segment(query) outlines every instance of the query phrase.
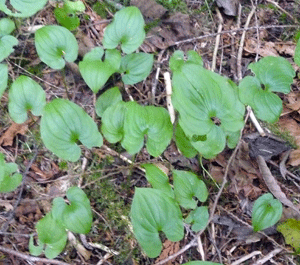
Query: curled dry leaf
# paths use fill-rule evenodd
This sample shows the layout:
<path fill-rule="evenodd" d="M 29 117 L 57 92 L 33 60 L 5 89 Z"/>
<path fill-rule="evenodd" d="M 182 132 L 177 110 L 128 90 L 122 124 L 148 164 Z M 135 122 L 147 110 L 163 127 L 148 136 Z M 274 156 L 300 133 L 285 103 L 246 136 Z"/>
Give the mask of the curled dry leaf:
<path fill-rule="evenodd" d="M 179 242 L 172 242 L 168 240 L 166 240 L 163 244 L 163 250 L 160 255 L 156 260 L 156 263 L 163 260 L 167 258 L 175 253 L 176 253 L 180 250 L 180 246 Z M 170 265 L 175 264 L 171 261 L 169 261 L 165 264 L 168 265 Z"/>
<path fill-rule="evenodd" d="M 13 122 L 11 125 L 0 138 L 0 145 L 3 146 L 11 146 L 13 145 L 13 141 L 16 135 L 18 134 L 25 135 L 28 129 L 28 122 L 22 123 L 23 124 L 18 124 Z"/>

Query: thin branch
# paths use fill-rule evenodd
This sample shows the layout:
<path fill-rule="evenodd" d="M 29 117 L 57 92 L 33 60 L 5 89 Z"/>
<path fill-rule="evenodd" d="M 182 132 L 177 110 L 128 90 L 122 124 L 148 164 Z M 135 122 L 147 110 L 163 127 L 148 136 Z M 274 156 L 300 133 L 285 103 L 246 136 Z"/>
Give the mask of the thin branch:
<path fill-rule="evenodd" d="M 237 72 L 238 80 L 241 80 L 242 78 L 242 69 L 241 64 L 242 58 L 242 54 L 244 47 L 245 38 L 246 34 L 246 31 L 243 31 L 240 42 L 240 44 L 237 57 Z M 251 12 L 249 14 L 246 22 L 244 28 L 248 28 L 249 25 L 252 17 L 254 15 L 256 8 L 257 7 L 253 6 Z"/>
<path fill-rule="evenodd" d="M 214 71 L 216 67 L 216 60 L 219 47 L 220 41 L 221 34 L 220 36 L 220 34 L 216 36 L 216 41 L 214 50 L 213 55 L 211 71 L 215 72 Z M 216 8 L 216 10 L 219 20 L 218 33 L 222 32 L 223 24 L 223 18 L 218 8 Z"/>
<path fill-rule="evenodd" d="M 222 34 L 229 34 L 238 32 L 242 31 L 257 30 L 261 30 L 273 28 L 299 28 L 300 26 L 300 25 L 267 25 L 265 26 L 258 26 L 260 27 L 255 26 L 246 28 L 240 28 L 231 30 L 227 30 L 220 32 L 204 35 L 175 42 L 169 46 L 184 44 L 183 43 L 191 42 L 216 36 Z"/>
<path fill-rule="evenodd" d="M 7 248 L 0 246 L 0 251 L 6 253 L 16 256 L 23 259 L 23 260 L 28 261 L 35 262 L 39 262 L 47 264 L 67 265 L 69 265 L 69 264 L 58 260 L 54 260 L 43 258 L 34 257 L 17 251 Z"/>

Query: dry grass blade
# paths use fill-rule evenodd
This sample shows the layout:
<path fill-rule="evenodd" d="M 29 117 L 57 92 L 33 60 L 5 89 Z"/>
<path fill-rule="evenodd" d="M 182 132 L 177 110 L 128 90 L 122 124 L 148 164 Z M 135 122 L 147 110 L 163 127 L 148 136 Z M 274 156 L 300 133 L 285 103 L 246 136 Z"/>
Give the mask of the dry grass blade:
<path fill-rule="evenodd" d="M 286 196 L 282 191 L 276 180 L 273 176 L 264 159 L 262 156 L 258 156 L 257 159 L 260 171 L 265 182 L 268 188 L 273 195 L 283 204 L 291 208 L 297 212 L 300 216 L 300 212 L 299 210 Z"/>

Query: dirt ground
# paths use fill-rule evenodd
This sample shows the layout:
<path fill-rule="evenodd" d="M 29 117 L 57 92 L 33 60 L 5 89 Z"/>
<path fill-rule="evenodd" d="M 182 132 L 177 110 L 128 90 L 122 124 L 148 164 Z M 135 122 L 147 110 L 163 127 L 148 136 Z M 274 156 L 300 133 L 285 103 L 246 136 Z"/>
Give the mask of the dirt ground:
<path fill-rule="evenodd" d="M 20 125 L 12 122 L 7 112 L 8 92 L 3 93 L 0 106 L 0 152 L 5 154 L 7 161 L 17 163 L 23 176 L 23 183 L 15 192 L 0 194 L 0 247 L 0 264 L 123 264 L 129 265 L 144 264 L 182 264 L 191 260 L 203 260 L 233 265 L 246 264 L 300 264 L 300 258 L 274 226 L 259 233 L 253 233 L 251 225 L 251 212 L 253 203 L 260 195 L 269 192 L 258 164 L 250 153 L 260 149 L 267 149 L 272 154 L 267 164 L 283 192 L 295 205 L 299 204 L 300 178 L 300 104 L 300 89 L 299 68 L 292 62 L 297 39 L 300 35 L 300 0 L 253 0 L 241 1 L 235 0 L 215 1 L 207 0 L 159 1 L 163 6 L 153 1 L 135 1 L 130 3 L 139 7 L 145 18 L 147 37 L 140 49 L 144 52 L 155 54 L 155 61 L 151 74 L 146 80 L 125 89 L 118 76 L 111 78 L 99 95 L 112 86 L 120 86 L 124 100 L 133 99 L 144 105 L 166 106 L 166 93 L 163 73 L 169 71 L 168 60 L 175 50 L 195 50 L 202 56 L 205 67 L 232 79 L 237 84 L 241 77 L 251 74 L 246 66 L 260 58 L 267 56 L 282 56 L 291 62 L 297 73 L 289 95 L 280 95 L 284 102 L 283 112 L 278 123 L 272 125 L 261 123 L 262 127 L 275 137 L 262 138 L 257 135 L 255 128 L 250 121 L 245 126 L 242 139 L 235 150 L 226 149 L 214 159 L 206 160 L 199 157 L 188 159 L 181 155 L 173 141 L 160 157 L 154 159 L 144 149 L 134 157 L 126 153 L 120 144 L 105 143 L 101 148 L 83 149 L 81 161 L 73 163 L 60 160 L 43 146 L 39 133 L 39 120 L 32 120 Z M 187 226 L 185 238 L 179 242 L 171 242 L 162 236 L 164 249 L 157 259 L 149 259 L 142 251 L 132 233 L 129 214 L 135 187 L 149 186 L 139 165 L 143 163 L 159 164 L 167 169 L 181 169 L 190 170 L 202 176 L 209 190 L 208 209 L 216 205 L 213 220 L 201 235 L 197 235 Z M 7 61 L 11 81 L 22 74 L 30 76 L 42 86 L 46 92 L 48 101 L 56 97 L 68 98 L 82 107 L 100 124 L 100 120 L 95 115 L 93 94 L 81 77 L 76 66 L 86 52 L 102 43 L 104 29 L 111 20 L 115 11 L 121 6 L 128 5 L 130 1 L 85 1 L 86 11 L 80 16 L 81 26 L 74 32 L 80 45 L 78 60 L 73 64 L 69 64 L 64 71 L 52 70 L 40 61 L 35 50 L 31 26 L 57 24 L 53 12 L 56 2 L 50 1 L 44 9 L 30 19 L 15 19 L 17 29 L 15 33 L 20 43 Z M 28 245 L 30 235 L 36 233 L 35 224 L 50 210 L 53 198 L 65 195 L 67 188 L 75 185 L 80 186 L 90 198 L 94 219 L 91 232 L 84 237 L 71 238 L 64 251 L 53 261 L 45 261 L 41 257 L 30 261 Z M 292 218 L 300 221 L 300 216 L 286 206 L 281 221 Z M 225 176 L 228 180 L 219 197 L 217 195 Z M 124 157 L 134 162 L 129 163 Z"/>

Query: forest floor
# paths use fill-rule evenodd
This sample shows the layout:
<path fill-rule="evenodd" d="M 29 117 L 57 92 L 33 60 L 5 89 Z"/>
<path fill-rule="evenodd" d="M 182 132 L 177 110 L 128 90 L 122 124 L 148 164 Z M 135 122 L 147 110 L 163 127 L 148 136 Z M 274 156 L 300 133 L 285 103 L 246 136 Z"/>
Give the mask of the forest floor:
<path fill-rule="evenodd" d="M 150 76 L 144 81 L 125 89 L 119 80 L 112 78 L 104 89 L 114 86 L 121 86 L 124 100 L 132 98 L 141 104 L 166 107 L 166 93 L 163 73 L 169 71 L 168 60 L 175 50 L 195 50 L 202 56 L 205 67 L 231 79 L 237 84 L 241 77 L 251 74 L 246 66 L 262 57 L 269 56 L 282 56 L 291 62 L 297 73 L 289 94 L 280 96 L 283 101 L 283 113 L 275 125 L 260 123 L 270 135 L 277 135 L 282 141 L 275 137 L 266 137 L 262 142 L 251 122 L 246 123 L 240 142 L 235 150 L 226 149 L 215 158 L 208 161 L 199 157 L 188 159 L 181 155 L 173 141 L 159 158 L 153 158 L 144 149 L 134 157 L 127 154 L 120 144 L 105 143 L 101 148 L 84 149 L 80 162 L 72 163 L 59 159 L 44 147 L 39 134 L 38 123 L 29 121 L 21 125 L 13 123 L 8 114 L 8 92 L 3 93 L 0 106 L 0 152 L 5 154 L 7 162 L 15 162 L 23 175 L 22 185 L 12 193 L 0 194 L 0 244 L 4 249 L 0 254 L 0 264 L 48 264 L 38 258 L 34 262 L 29 259 L 28 243 L 30 235 L 36 233 L 35 224 L 50 210 L 52 201 L 55 197 L 64 196 L 68 187 L 76 185 L 81 187 L 90 198 L 94 219 L 91 231 L 83 239 L 79 237 L 70 241 L 64 251 L 56 258 L 57 264 L 64 262 L 70 264 L 182 264 L 191 260 L 204 260 L 226 264 L 300 264 L 300 258 L 274 226 L 262 233 L 253 233 L 251 225 L 251 212 L 253 203 L 260 195 L 269 192 L 256 161 L 250 156 L 254 149 L 265 149 L 273 153 L 267 164 L 285 195 L 297 205 L 300 199 L 300 148 L 300 88 L 299 69 L 293 62 L 296 41 L 300 36 L 300 0 L 284 0 L 276 2 L 272 0 L 261 0 L 241 1 L 240 5 L 235 0 L 215 1 L 224 3 L 219 8 L 212 0 L 156 1 L 164 5 L 153 4 L 152 8 L 145 8 L 150 1 L 130 1 L 139 7 L 144 16 L 147 27 L 147 37 L 140 49 L 144 52 L 155 54 L 155 62 Z M 158 258 L 150 259 L 141 250 L 132 232 L 129 214 L 135 187 L 149 186 L 139 165 L 144 163 L 153 163 L 165 168 L 190 170 L 203 177 L 209 190 L 209 210 L 218 199 L 213 219 L 206 230 L 197 239 L 197 244 L 189 245 L 196 235 L 187 227 L 187 234 L 181 242 L 173 242 L 163 239 L 163 250 Z M 93 117 L 93 94 L 71 64 L 63 71 L 52 70 L 40 61 L 35 51 L 32 27 L 57 23 L 53 13 L 56 2 L 51 0 L 45 8 L 33 17 L 16 21 L 19 44 L 7 61 L 10 71 L 10 79 L 13 80 L 21 74 L 28 75 L 42 85 L 47 94 L 47 101 L 57 97 L 69 98 L 82 107 Z M 75 34 L 80 45 L 79 60 L 91 48 L 101 45 L 104 30 L 118 8 L 127 5 L 129 1 L 99 1 L 85 0 L 86 10 L 80 17 L 81 23 Z M 286 207 L 281 221 L 291 218 L 300 219 L 294 212 Z M 217 194 L 226 174 L 227 181 L 219 199 Z M 91 249 L 84 248 L 85 242 L 94 243 Z M 288 142 L 291 148 L 282 147 L 282 142 Z M 186 247 L 186 251 L 176 253 Z M 175 258 L 170 260 L 170 256 L 175 254 Z M 245 31 L 244 27 L 253 29 Z"/>

